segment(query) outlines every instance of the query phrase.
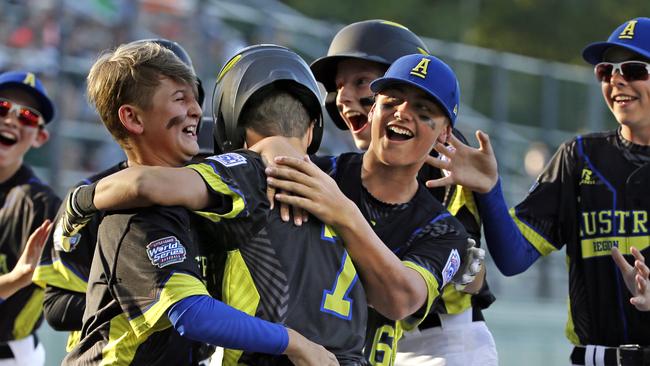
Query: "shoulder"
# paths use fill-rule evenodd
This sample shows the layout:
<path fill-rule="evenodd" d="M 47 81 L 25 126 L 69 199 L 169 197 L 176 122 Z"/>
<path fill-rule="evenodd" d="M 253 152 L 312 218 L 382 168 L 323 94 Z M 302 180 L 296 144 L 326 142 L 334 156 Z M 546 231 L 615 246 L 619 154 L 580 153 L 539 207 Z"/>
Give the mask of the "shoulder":
<path fill-rule="evenodd" d="M 95 182 L 103 178 L 113 174 L 117 172 L 126 168 L 127 166 L 125 161 L 123 161 L 113 166 L 98 173 L 88 177 L 78 182 L 75 186 L 87 185 Z"/>
<path fill-rule="evenodd" d="M 59 198 L 49 185 L 45 183 L 38 177 L 27 167 L 23 167 L 21 174 L 21 178 L 13 188 L 9 190 L 9 195 L 13 195 L 18 199 L 24 199 L 35 205 L 48 207 L 52 206 L 57 207 L 61 202 Z"/>

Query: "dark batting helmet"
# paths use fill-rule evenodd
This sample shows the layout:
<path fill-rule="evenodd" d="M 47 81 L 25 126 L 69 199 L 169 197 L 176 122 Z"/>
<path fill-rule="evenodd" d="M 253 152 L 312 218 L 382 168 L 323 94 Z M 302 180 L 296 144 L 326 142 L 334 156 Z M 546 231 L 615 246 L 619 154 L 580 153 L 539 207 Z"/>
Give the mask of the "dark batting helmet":
<path fill-rule="evenodd" d="M 268 92 L 274 90 L 284 90 L 299 99 L 308 111 L 310 118 L 315 123 L 312 140 L 307 152 L 311 154 L 317 151 L 321 141 L 323 129 L 320 92 L 316 81 L 308 65 L 300 56 L 288 49 L 277 45 L 266 44 L 252 46 L 245 48 L 227 62 L 221 70 L 218 75 L 213 96 L 213 108 L 215 148 L 216 152 L 227 152 L 244 147 L 245 131 L 239 124 L 239 120 L 242 110 L 247 102 L 258 92 Z"/>
<path fill-rule="evenodd" d="M 183 47 L 177 42 L 162 38 L 154 38 L 150 39 L 145 39 L 134 41 L 137 42 L 152 42 L 157 44 L 171 51 L 185 64 L 190 68 L 196 76 L 196 73 L 191 59 L 189 55 Z M 205 97 L 205 93 L 203 89 L 201 80 L 197 76 L 198 100 L 199 105 L 203 106 L 203 102 Z"/>
<path fill-rule="evenodd" d="M 370 61 L 385 65 L 387 69 L 394 61 L 403 56 L 416 53 L 429 54 L 428 49 L 421 39 L 406 27 L 394 22 L 383 20 L 367 20 L 350 24 L 339 31 L 332 40 L 327 55 L 316 60 L 311 64 L 311 68 L 317 80 L 323 83 L 328 93 L 325 104 L 328 113 L 337 127 L 344 130 L 348 129 L 336 106 L 336 89 L 335 80 L 338 62 L 344 59 L 351 58 Z"/>

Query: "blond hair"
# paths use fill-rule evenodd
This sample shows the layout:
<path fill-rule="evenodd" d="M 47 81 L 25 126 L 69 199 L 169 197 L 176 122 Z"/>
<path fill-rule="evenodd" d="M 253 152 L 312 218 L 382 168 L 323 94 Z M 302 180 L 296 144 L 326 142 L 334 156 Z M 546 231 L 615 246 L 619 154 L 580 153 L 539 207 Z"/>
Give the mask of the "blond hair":
<path fill-rule="evenodd" d="M 103 53 L 92 66 L 87 79 L 87 93 L 90 103 L 94 105 L 102 121 L 117 142 L 124 147 L 128 146 L 126 142 L 129 135 L 119 118 L 118 112 L 121 105 L 130 104 L 146 110 L 152 107 L 152 99 L 156 89 L 160 85 L 161 77 L 166 77 L 177 82 L 192 85 L 197 96 L 197 80 L 192 70 L 186 65 L 171 51 L 156 43 L 139 41 L 121 45 L 117 49 Z"/>

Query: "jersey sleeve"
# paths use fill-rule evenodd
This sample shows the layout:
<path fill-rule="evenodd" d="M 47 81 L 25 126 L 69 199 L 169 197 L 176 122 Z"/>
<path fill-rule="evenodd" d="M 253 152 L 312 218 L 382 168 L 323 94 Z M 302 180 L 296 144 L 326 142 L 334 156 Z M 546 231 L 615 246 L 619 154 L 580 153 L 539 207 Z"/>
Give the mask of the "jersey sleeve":
<path fill-rule="evenodd" d="M 149 334 L 155 331 L 167 328 L 171 325 L 166 315 L 168 309 L 178 301 L 193 295 L 209 295 L 202 281 L 198 246 L 192 239 L 189 222 L 189 212 L 180 208 L 171 208 L 155 207 L 141 211 L 132 217 L 122 239 L 115 239 L 107 241 L 108 237 L 103 233 L 104 225 L 100 226 L 100 252 L 109 253 L 117 245 L 115 255 L 104 256 L 113 259 L 113 263 L 106 263 L 110 267 L 114 267 L 113 275 L 109 282 L 113 295 L 128 318 L 130 325 L 138 336 Z"/>
<path fill-rule="evenodd" d="M 263 162 L 258 154 L 248 151 L 239 151 L 209 157 L 202 162 L 188 165 L 188 168 L 195 170 L 202 178 L 217 205 L 196 213 L 214 222 L 218 222 L 224 219 L 247 218 L 255 219 L 267 212 L 269 205 L 266 195 L 266 179 Z"/>
<path fill-rule="evenodd" d="M 405 266 L 418 272 L 425 280 L 428 293 L 426 306 L 402 322 L 404 329 L 411 329 L 419 324 L 428 314 L 434 303 L 442 293 L 442 289 L 450 282 L 460 267 L 461 259 L 465 256 L 468 236 L 461 223 L 447 211 L 442 211 L 425 225 L 414 232 L 407 243 L 406 250 L 398 254 Z"/>
<path fill-rule="evenodd" d="M 577 179 L 575 175 L 577 171 L 576 166 L 578 159 L 576 151 L 576 141 L 574 140 L 561 146 L 531 188 L 526 198 L 519 204 L 510 210 L 510 214 L 523 236 L 544 256 L 562 248 L 569 233 L 565 234 L 562 229 L 571 226 L 562 224 L 575 221 L 576 213 L 576 187 Z"/>

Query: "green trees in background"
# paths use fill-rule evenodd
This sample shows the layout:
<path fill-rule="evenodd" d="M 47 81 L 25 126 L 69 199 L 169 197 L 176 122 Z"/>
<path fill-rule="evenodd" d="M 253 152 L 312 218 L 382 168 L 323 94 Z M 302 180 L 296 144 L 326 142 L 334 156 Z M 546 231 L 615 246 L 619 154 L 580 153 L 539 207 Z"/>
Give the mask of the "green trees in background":
<path fill-rule="evenodd" d="M 580 54 L 583 47 L 590 42 L 604 40 L 615 27 L 631 17 L 650 16 L 650 1 L 646 0 L 441 0 L 327 0 L 318 1 L 283 0 L 287 4 L 311 17 L 335 21 L 343 24 L 365 19 L 380 18 L 396 21 L 405 25 L 418 34 L 449 41 L 468 43 L 478 46 L 563 62 L 583 63 Z"/>

